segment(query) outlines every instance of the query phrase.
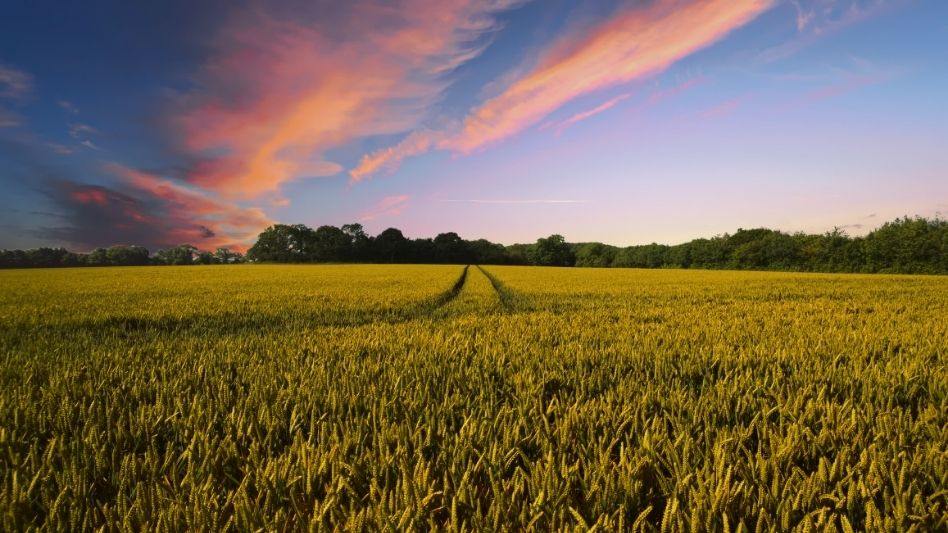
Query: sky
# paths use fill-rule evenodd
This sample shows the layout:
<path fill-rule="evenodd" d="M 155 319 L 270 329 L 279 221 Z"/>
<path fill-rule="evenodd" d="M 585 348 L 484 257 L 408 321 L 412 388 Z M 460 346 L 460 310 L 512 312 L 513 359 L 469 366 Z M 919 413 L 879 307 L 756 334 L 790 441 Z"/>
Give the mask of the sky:
<path fill-rule="evenodd" d="M 943 217 L 948 211 L 948 3 L 941 0 L 390 0 L 238 2 L 220 0 L 145 2 L 8 0 L 0 25 L 0 248 L 61 246 L 80 251 L 117 244 L 139 244 L 153 250 L 188 242 L 204 250 L 223 246 L 243 250 L 270 224 L 340 225 L 358 221 L 371 235 L 395 226 L 412 238 L 447 232 L 509 244 L 560 233 L 573 242 L 599 241 L 617 245 L 682 242 L 752 227 L 821 233 L 837 227 L 857 236 L 899 216 Z"/>

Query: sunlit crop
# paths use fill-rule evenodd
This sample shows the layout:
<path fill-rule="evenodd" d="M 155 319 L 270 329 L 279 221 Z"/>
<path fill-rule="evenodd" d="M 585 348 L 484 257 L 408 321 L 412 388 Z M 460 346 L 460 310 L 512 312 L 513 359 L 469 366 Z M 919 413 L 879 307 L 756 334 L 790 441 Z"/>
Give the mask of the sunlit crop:
<path fill-rule="evenodd" d="M 566 529 L 703 531 L 710 530 L 946 530 L 948 520 L 948 278 L 943 277 L 473 266 L 243 266 L 0 271 L 0 520 L 5 529 L 109 529 L 287 530 L 291 529 L 420 530 Z"/>

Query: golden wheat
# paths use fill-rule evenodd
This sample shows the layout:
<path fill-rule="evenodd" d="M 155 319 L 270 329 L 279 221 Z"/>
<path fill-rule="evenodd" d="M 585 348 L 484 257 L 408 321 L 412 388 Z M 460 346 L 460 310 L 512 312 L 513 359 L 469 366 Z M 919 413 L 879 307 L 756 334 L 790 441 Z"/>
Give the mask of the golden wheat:
<path fill-rule="evenodd" d="M 948 278 L 937 277 L 440 266 L 249 266 L 0 271 L 0 518 L 6 529 L 395 530 L 758 530 L 944 530 L 948 525 L 948 368 Z"/>

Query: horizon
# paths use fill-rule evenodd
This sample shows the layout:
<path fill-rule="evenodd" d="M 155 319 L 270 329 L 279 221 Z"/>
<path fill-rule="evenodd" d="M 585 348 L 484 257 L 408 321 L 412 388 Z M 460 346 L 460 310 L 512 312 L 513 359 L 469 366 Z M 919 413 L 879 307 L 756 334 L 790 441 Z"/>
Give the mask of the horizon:
<path fill-rule="evenodd" d="M 599 241 L 573 241 L 559 234 L 540 235 L 535 239 L 517 242 L 508 242 L 496 241 L 483 237 L 469 237 L 449 230 L 427 235 L 415 235 L 409 234 L 394 226 L 381 229 L 377 232 L 367 234 L 373 239 L 386 230 L 394 229 L 400 232 L 409 240 L 431 240 L 440 235 L 453 233 L 466 242 L 472 242 L 483 240 L 509 248 L 519 246 L 532 246 L 542 239 L 558 235 L 565 238 L 565 242 L 571 246 L 579 246 L 591 244 L 599 244 L 618 249 L 642 247 L 656 245 L 670 248 L 688 244 L 698 240 L 710 240 L 730 237 L 739 232 L 760 230 L 771 231 L 791 236 L 806 235 L 825 235 L 837 231 L 843 236 L 852 239 L 864 238 L 887 224 L 907 220 L 924 220 L 929 222 L 946 221 L 939 213 L 932 217 L 913 216 L 905 215 L 888 220 L 880 221 L 877 225 L 855 234 L 850 232 L 845 228 L 835 227 L 824 232 L 810 233 L 803 231 L 790 231 L 779 228 L 767 227 L 741 227 L 725 232 L 713 235 L 698 236 L 678 242 L 645 241 L 626 244 L 617 244 Z M 213 251 L 213 249 L 202 248 L 186 242 L 155 248 L 151 248 L 135 243 L 118 242 L 111 245 L 85 249 L 72 249 L 67 251 L 79 254 L 88 254 L 97 249 L 103 249 L 111 247 L 139 247 L 146 248 L 150 255 L 154 256 L 156 252 L 183 246 L 192 246 L 199 251 Z M 250 246 L 238 248 L 223 247 L 224 249 L 244 254 Z M 284 225 L 293 226 L 298 225 L 293 223 L 276 223 L 273 225 Z M 302 224 L 312 230 L 318 229 L 319 225 L 312 227 Z M 0 251 L 13 251 L 13 249 L 0 248 Z M 342 226 L 324 225 L 338 229 Z M 65 248 L 60 246 L 44 248 Z"/>
<path fill-rule="evenodd" d="M 137 244 L 152 250 L 187 243 L 202 249 L 245 249 L 271 224 L 335 225 L 358 221 L 373 235 L 393 226 L 414 239 L 449 231 L 508 245 L 560 233 L 571 243 L 600 242 L 616 246 L 675 244 L 760 227 L 787 232 L 823 233 L 837 227 L 857 237 L 903 215 L 942 219 L 948 208 L 948 158 L 942 143 L 948 136 L 948 56 L 948 3 L 894 0 L 682 0 L 569 2 L 528 0 L 320 3 L 238 4 L 170 2 L 159 5 L 17 3 L 0 22 L 0 155 L 0 249 L 51 246 L 85 250 L 116 244 Z"/>

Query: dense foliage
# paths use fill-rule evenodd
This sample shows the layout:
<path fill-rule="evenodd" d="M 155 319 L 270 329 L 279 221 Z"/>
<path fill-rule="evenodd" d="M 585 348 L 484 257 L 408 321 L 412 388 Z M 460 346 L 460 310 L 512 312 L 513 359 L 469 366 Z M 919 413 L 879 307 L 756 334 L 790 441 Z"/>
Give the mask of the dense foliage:
<path fill-rule="evenodd" d="M 398 229 L 390 228 L 373 238 L 366 234 L 358 224 L 340 227 L 324 226 L 314 230 L 303 225 L 276 225 L 266 230 L 247 254 L 251 260 L 274 262 L 369 262 L 392 263 L 515 264 L 558 266 L 732 269 L 845 272 L 948 273 L 948 222 L 940 219 L 904 218 L 887 223 L 864 237 L 850 237 L 838 229 L 821 235 L 799 233 L 790 234 L 768 229 L 741 230 L 709 239 L 698 239 L 675 246 L 653 244 L 621 248 L 600 243 L 569 244 L 560 234 L 539 239 L 535 244 L 504 246 L 484 240 L 466 241 L 454 233 L 443 233 L 432 239 L 407 239 Z"/>
<path fill-rule="evenodd" d="M 0 268 L 33 268 L 56 267 L 105 266 L 181 265 L 194 264 L 231 264 L 244 262 L 244 255 L 226 248 L 219 248 L 214 252 L 201 251 L 190 245 L 182 245 L 162 250 L 151 256 L 146 248 L 139 246 L 116 245 L 108 248 L 98 248 L 89 253 L 75 253 L 62 248 L 42 248 L 27 250 L 0 250 Z"/>
<path fill-rule="evenodd" d="M 944 342 L 948 335 L 948 277 L 732 272 L 380 265 L 246 265 L 223 267 L 5 271 L 0 277 L 0 523 L 8 530 L 416 530 L 785 531 L 946 531 L 948 520 L 948 368 Z"/>
<path fill-rule="evenodd" d="M 399 229 L 389 228 L 374 237 L 368 235 L 360 224 L 311 228 L 302 224 L 292 225 L 277 224 L 266 229 L 249 250 L 246 259 L 251 261 L 281 263 L 381 263 L 468 264 L 660 268 L 682 268 L 837 272 L 948 273 L 948 220 L 905 217 L 887 223 L 863 237 L 850 237 L 838 229 L 824 234 L 787 233 L 768 229 L 740 229 L 733 233 L 671 246 L 659 244 L 619 247 L 598 243 L 569 244 L 560 234 L 538 239 L 536 243 L 505 246 L 482 239 L 469 241 L 452 232 L 439 234 L 434 238 L 408 239 Z M 188 244 L 149 255 L 146 249 L 135 246 L 116 246 L 86 254 L 74 254 L 62 249 L 0 251 L 0 267 L 101 266 L 160 264 L 168 265 L 229 263 L 243 263 L 244 257 L 225 248 L 213 253 L 201 252 Z"/>
<path fill-rule="evenodd" d="M 790 234 L 768 229 L 741 230 L 709 239 L 699 239 L 673 246 L 654 244 L 621 248 L 598 243 L 569 244 L 560 234 L 539 239 L 535 244 L 504 246 L 484 240 L 466 241 L 454 233 L 443 233 L 432 239 L 408 239 L 398 229 L 390 228 L 373 238 L 367 235 L 358 223 L 341 227 L 322 226 L 315 230 L 303 225 L 276 225 L 266 230 L 248 253 L 248 259 L 267 262 L 352 262 L 484 264 L 524 264 L 548 266 L 735 269 L 841 272 L 948 273 L 948 222 L 940 219 L 904 218 L 886 224 L 864 237 L 850 237 L 838 229 L 821 235 L 799 233 Z"/>
<path fill-rule="evenodd" d="M 504 264 L 517 262 L 507 254 L 504 246 L 484 240 L 466 241 L 453 232 L 439 234 L 434 238 L 408 239 L 398 229 L 390 228 L 373 237 L 366 234 L 362 226 L 358 224 L 343 225 L 341 229 L 333 226 L 321 226 L 314 230 L 304 225 L 289 225 L 277 224 L 262 232 L 257 241 L 249 250 L 247 256 L 249 260 L 265 262 L 338 262 L 482 264 Z"/>
<path fill-rule="evenodd" d="M 734 233 L 707 239 L 699 239 L 673 246 L 654 244 L 621 248 L 595 243 L 575 244 L 576 266 L 606 266 L 652 268 L 666 267 L 681 268 L 772 270 L 830 272 L 942 273 L 948 273 L 948 221 L 939 219 L 903 218 L 885 224 L 863 237 L 850 237 L 838 230 L 819 235 L 799 233 L 790 234 L 768 229 L 739 230 Z"/>

